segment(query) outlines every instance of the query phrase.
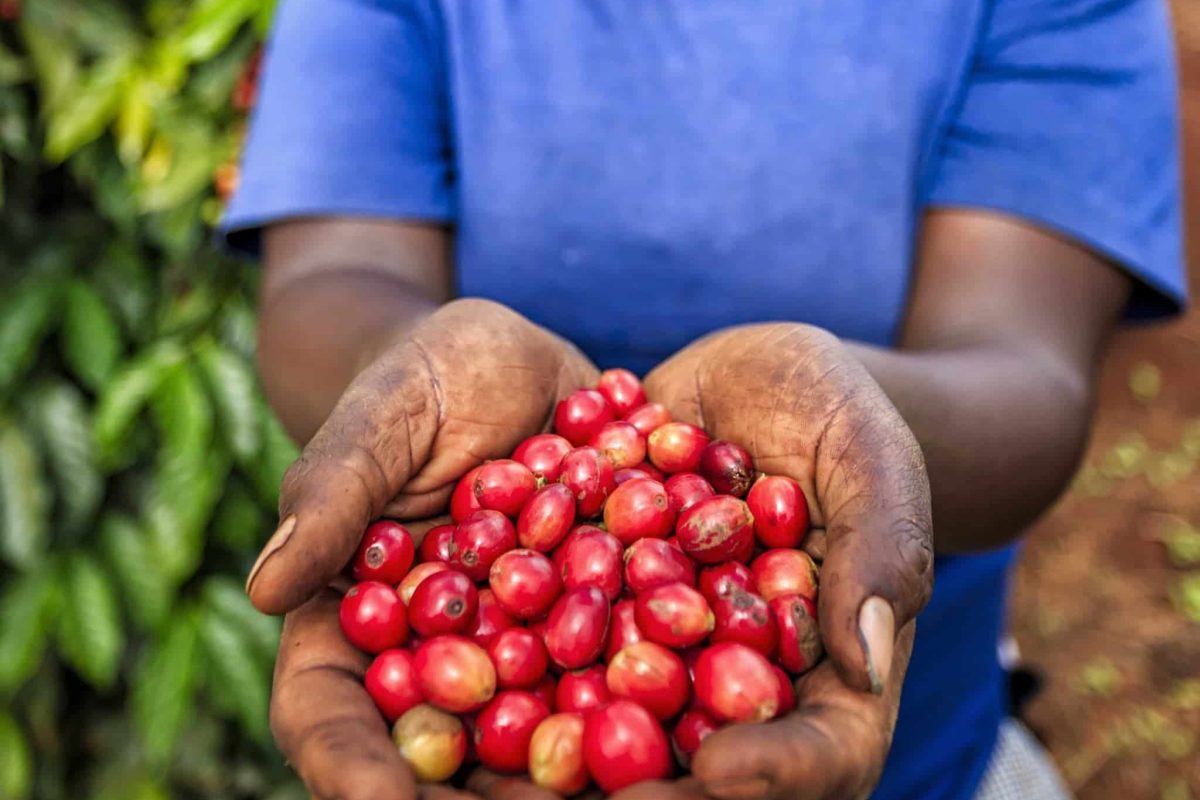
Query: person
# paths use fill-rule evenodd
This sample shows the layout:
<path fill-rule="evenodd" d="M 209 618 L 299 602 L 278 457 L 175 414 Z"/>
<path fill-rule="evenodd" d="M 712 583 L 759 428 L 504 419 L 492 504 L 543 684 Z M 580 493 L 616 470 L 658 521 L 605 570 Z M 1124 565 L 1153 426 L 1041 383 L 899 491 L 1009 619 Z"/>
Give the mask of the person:
<path fill-rule="evenodd" d="M 1183 303 L 1174 72 L 1167 13 L 1161 0 L 926 0 L 905 4 L 768 0 L 650 1 L 285 0 L 278 12 L 238 190 L 222 227 L 230 245 L 263 256 L 259 360 L 266 392 L 289 432 L 306 447 L 282 485 L 281 522 L 249 575 L 248 593 L 261 611 L 287 614 L 272 702 L 272 726 L 281 748 L 318 798 L 409 800 L 417 790 L 359 682 L 366 662 L 337 633 L 338 578 L 367 522 L 380 516 L 420 521 L 443 513 L 455 479 L 546 426 L 556 400 L 611 365 L 646 373 L 646 391 L 675 414 L 749 448 L 762 469 L 800 479 L 828 540 L 819 616 L 830 659 L 798 684 L 800 709 L 784 720 L 720 731 L 704 743 L 688 779 L 627 789 L 628 798 L 983 798 L 1064 796 L 1043 755 L 1006 717 L 1005 679 L 996 654 L 1018 535 L 1069 482 L 1088 436 L 1099 362 L 1111 330 L 1123 319 L 1168 316 Z M 541 797 L 531 785 L 482 774 L 465 789 L 427 787 L 425 797 Z"/>

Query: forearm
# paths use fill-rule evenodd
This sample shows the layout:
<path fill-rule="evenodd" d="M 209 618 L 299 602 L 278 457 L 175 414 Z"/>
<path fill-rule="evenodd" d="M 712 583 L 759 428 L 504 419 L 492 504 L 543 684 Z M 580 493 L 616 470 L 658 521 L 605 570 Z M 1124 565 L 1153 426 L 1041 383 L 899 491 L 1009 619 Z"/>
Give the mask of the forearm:
<path fill-rule="evenodd" d="M 1092 383 L 1048 360 L 1000 347 L 926 351 L 895 351 L 854 344 L 850 346 L 903 415 L 924 450 L 931 486 L 936 549 L 940 552 L 970 551 L 999 546 L 1013 539 L 1055 500 L 1073 475 L 1087 439 L 1092 409 Z"/>
<path fill-rule="evenodd" d="M 448 231 L 436 225 L 382 220 L 331 217 L 294 220 L 270 226 L 263 233 L 264 274 L 260 294 L 258 344 L 259 366 L 267 397 L 292 437 L 305 443 L 324 422 L 347 386 L 368 363 L 451 297 L 452 272 L 451 241 Z"/>
<path fill-rule="evenodd" d="M 378 271 L 350 269 L 306 275 L 263 298 L 259 321 L 259 367 L 268 399 L 289 433 L 298 441 L 306 442 L 325 420 L 348 384 L 377 354 L 436 309 L 439 303 L 415 291 L 398 278 Z"/>

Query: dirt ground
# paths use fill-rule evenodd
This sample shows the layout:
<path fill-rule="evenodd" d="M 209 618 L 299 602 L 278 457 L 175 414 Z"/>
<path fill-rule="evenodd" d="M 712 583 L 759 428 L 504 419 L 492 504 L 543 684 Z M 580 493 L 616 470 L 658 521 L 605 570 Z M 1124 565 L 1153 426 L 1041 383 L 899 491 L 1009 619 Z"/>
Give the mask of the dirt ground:
<path fill-rule="evenodd" d="M 1194 311 L 1182 320 L 1156 328 L 1121 332 L 1114 344 L 1103 375 L 1100 417 L 1086 461 L 1071 490 L 1031 534 L 1016 576 L 1011 625 L 1025 661 L 1043 671 L 1048 681 L 1024 716 L 1047 743 L 1072 789 L 1084 800 L 1200 800 L 1200 312 Z M 1185 146 L 1190 224 L 1189 258 L 1194 296 L 1200 296 L 1200 0 L 1175 0 L 1183 71 Z"/>

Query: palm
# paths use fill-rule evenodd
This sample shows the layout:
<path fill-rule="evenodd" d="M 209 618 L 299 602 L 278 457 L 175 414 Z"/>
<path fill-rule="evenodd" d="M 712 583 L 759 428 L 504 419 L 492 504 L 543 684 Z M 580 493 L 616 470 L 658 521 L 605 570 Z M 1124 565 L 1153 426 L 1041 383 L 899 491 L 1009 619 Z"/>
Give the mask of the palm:
<path fill-rule="evenodd" d="M 508 455 L 522 439 L 545 428 L 559 397 L 594 380 L 597 371 L 574 347 L 501 306 L 486 301 L 464 300 L 444 306 L 361 372 L 284 478 L 280 502 L 281 528 L 294 527 L 289 539 L 304 545 L 265 549 L 248 587 L 254 603 L 271 614 L 294 608 L 328 583 L 347 563 L 369 521 L 384 515 L 406 519 L 427 518 L 444 510 L 455 481 L 484 460 Z"/>
<path fill-rule="evenodd" d="M 437 326 L 417 331 L 394 357 L 372 367 L 382 381 L 394 381 L 403 374 L 403 383 L 395 393 L 379 398 L 379 411 L 388 440 L 381 442 L 377 452 L 397 454 L 408 462 L 393 468 L 394 474 L 410 476 L 382 512 L 386 515 L 403 519 L 424 518 L 443 511 L 455 481 L 485 460 L 507 456 L 521 440 L 546 428 L 558 399 L 577 388 L 594 382 L 597 370 L 581 353 L 498 305 L 470 301 L 465 305 L 449 306 L 438 314 Z"/>
<path fill-rule="evenodd" d="M 693 771 L 706 785 L 730 781 L 728 797 L 865 797 L 877 780 L 887 748 L 912 641 L 912 618 L 928 599 L 931 584 L 932 556 L 928 484 L 919 447 L 898 413 L 861 365 L 830 334 L 804 325 L 772 324 L 726 330 L 692 344 L 653 371 L 645 380 L 649 397 L 665 404 L 675 416 L 702 426 L 715 436 L 745 445 L 763 472 L 790 476 L 800 482 L 809 501 L 814 525 L 825 529 L 828 552 L 823 565 L 819 620 L 830 659 L 797 682 L 798 710 L 791 717 L 764 725 L 737 726 L 714 735 L 698 752 Z M 870 596 L 884 599 L 891 624 L 884 666 L 872 664 L 860 627 L 860 613 Z"/>
<path fill-rule="evenodd" d="M 922 605 L 927 596 L 931 557 L 928 487 L 919 446 L 880 388 L 830 334 L 808 326 L 782 323 L 731 329 L 696 342 L 656 368 L 644 381 L 649 397 L 665 404 L 676 417 L 702 426 L 714 436 L 739 443 L 751 453 L 759 471 L 793 477 L 805 490 L 814 526 L 838 525 L 840 530 L 830 531 L 843 548 L 870 549 L 870 537 L 845 535 L 882 525 L 890 537 L 899 537 L 912 544 L 911 585 L 900 587 L 905 599 Z M 880 556 L 864 552 L 861 557 L 873 560 Z"/>
<path fill-rule="evenodd" d="M 285 478 L 281 494 L 281 529 L 267 546 L 251 577 L 249 593 L 260 609 L 276 612 L 290 609 L 281 642 L 272 700 L 272 730 L 316 797 L 371 797 L 380 800 L 414 800 L 413 777 L 389 739 L 387 728 L 361 683 L 369 658 L 348 644 L 338 628 L 338 592 L 320 590 L 346 565 L 369 521 L 384 514 L 409 519 L 428 517 L 444 509 L 454 482 L 477 463 L 509 453 L 521 439 L 546 427 L 558 397 L 595 379 L 596 369 L 573 347 L 514 313 L 492 303 L 467 300 L 446 305 L 372 363 L 358 376 Z M 422 797 L 450 800 L 469 796 L 445 787 L 424 787 Z M 427 523 L 411 526 L 419 537 Z"/>

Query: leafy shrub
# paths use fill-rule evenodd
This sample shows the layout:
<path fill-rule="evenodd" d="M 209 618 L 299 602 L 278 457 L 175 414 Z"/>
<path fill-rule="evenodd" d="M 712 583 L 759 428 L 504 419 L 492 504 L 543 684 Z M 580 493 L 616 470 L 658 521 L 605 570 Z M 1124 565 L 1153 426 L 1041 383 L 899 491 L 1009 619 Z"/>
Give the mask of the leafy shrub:
<path fill-rule="evenodd" d="M 232 167 L 252 86 L 245 73 L 271 14 L 270 0 L 25 0 L 0 1 L 0 403 L 0 798 L 302 797 L 270 744 L 266 709 L 278 622 L 255 614 L 239 584 L 273 520 L 279 478 L 296 451 L 261 397 L 252 367 L 254 273 L 212 249 L 210 227 L 221 211 L 215 186 L 237 178 Z"/>

